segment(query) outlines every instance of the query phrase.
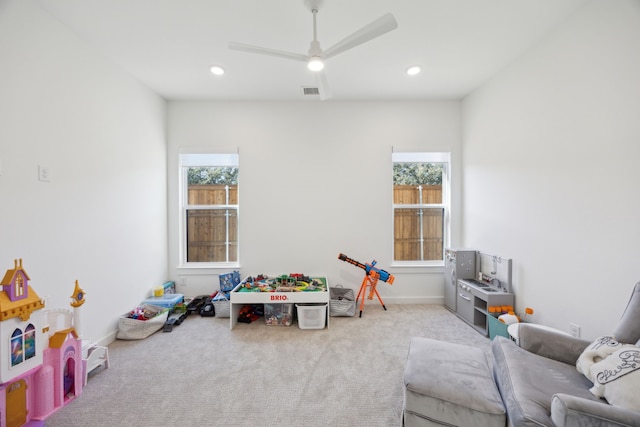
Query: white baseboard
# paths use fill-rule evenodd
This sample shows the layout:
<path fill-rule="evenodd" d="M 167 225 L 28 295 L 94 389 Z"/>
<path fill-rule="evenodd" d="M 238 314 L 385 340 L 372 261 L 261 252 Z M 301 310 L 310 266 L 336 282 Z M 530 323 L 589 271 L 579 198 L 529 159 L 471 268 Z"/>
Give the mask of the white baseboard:
<path fill-rule="evenodd" d="M 96 344 L 100 346 L 107 346 L 116 340 L 117 330 L 115 330 L 95 342 L 95 344 Z"/>

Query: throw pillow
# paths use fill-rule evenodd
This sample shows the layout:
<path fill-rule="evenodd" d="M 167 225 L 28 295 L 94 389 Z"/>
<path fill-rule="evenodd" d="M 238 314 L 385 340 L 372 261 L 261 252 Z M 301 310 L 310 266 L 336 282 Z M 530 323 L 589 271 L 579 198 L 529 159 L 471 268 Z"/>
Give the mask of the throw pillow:
<path fill-rule="evenodd" d="M 603 360 L 594 364 L 590 368 L 590 374 L 593 379 L 594 386 L 589 391 L 597 397 L 603 397 L 612 405 L 621 407 L 635 411 L 640 411 L 640 377 L 640 348 L 630 345 L 624 345 Z"/>
<path fill-rule="evenodd" d="M 603 336 L 598 338 L 585 349 L 580 356 L 576 364 L 577 371 L 584 375 L 592 382 L 595 382 L 590 373 L 590 369 L 595 363 L 599 362 L 622 347 L 623 345 L 616 340 L 614 336 Z"/>

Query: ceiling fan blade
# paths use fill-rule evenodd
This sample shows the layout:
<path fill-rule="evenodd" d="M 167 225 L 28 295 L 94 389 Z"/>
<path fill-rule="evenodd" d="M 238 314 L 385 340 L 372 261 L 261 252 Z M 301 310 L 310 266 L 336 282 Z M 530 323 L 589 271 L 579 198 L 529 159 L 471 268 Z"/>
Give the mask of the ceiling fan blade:
<path fill-rule="evenodd" d="M 354 47 L 373 39 L 397 28 L 398 24 L 394 17 L 390 12 L 360 29 L 336 44 L 324 51 L 323 58 L 327 59 Z"/>
<path fill-rule="evenodd" d="M 321 69 L 321 71 L 314 72 L 319 92 L 320 99 L 325 100 L 331 98 L 332 94 L 329 86 L 327 78 L 325 73 Z"/>
<path fill-rule="evenodd" d="M 260 54 L 277 57 L 302 61 L 308 61 L 308 56 L 306 55 L 283 51 L 265 48 L 241 43 L 229 42 L 228 47 L 233 50 L 243 51 L 247 52 Z"/>

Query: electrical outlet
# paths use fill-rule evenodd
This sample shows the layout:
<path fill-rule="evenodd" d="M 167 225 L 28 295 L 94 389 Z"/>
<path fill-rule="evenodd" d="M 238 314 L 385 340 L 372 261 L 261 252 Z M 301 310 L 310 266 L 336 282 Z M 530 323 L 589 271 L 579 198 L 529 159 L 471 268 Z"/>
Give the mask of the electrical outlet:
<path fill-rule="evenodd" d="M 570 325 L 569 332 L 571 336 L 578 338 L 580 337 L 580 326 L 576 324 L 572 323 L 570 323 Z"/>
<path fill-rule="evenodd" d="M 187 284 L 187 280 L 185 276 L 180 276 L 179 279 L 179 285 L 182 286 L 186 286 Z"/>

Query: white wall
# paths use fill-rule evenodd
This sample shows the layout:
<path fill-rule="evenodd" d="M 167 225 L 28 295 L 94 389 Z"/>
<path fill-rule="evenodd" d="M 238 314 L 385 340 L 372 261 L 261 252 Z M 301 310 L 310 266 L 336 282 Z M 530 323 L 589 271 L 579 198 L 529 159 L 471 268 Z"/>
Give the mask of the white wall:
<path fill-rule="evenodd" d="M 239 197 L 240 201 L 240 258 L 242 275 L 300 273 L 326 275 L 331 283 L 358 289 L 365 272 L 336 259 L 340 251 L 364 263 L 377 258 L 379 268 L 385 269 L 396 276 L 394 285 L 380 284 L 379 291 L 385 302 L 427 301 L 443 302 L 443 275 L 441 269 L 390 269 L 392 244 L 391 196 L 391 146 L 406 148 L 432 148 L 453 151 L 454 166 L 460 160 L 460 103 L 456 102 L 329 102 L 170 102 L 168 110 L 169 128 L 169 191 L 170 267 L 183 293 L 188 294 L 209 293 L 218 288 L 217 274 L 225 271 L 180 269 L 178 255 L 178 151 L 180 147 L 240 149 Z M 459 226 L 459 201 L 455 200 L 455 220 Z M 459 186 L 459 168 L 455 168 L 454 183 Z"/>
<path fill-rule="evenodd" d="M 239 148 L 241 156 L 241 252 L 242 274 L 294 272 L 326 274 L 332 282 L 357 288 L 362 278 L 361 271 L 336 259 L 339 251 L 367 263 L 373 258 L 397 277 L 394 286 L 381 284 L 381 296 L 388 302 L 442 302 L 442 270 L 391 268 L 390 147 L 452 150 L 454 171 L 453 246 L 462 245 L 513 258 L 517 305 L 535 307 L 535 320 L 567 331 L 569 321 L 580 324 L 586 338 L 610 332 L 624 307 L 633 283 L 640 279 L 636 244 L 640 237 L 637 162 L 640 152 L 640 6 L 633 0 L 595 0 L 544 41 L 462 103 L 426 102 L 173 102 L 169 104 L 169 148 L 165 146 L 165 102 L 121 72 L 40 9 L 25 1 L 0 0 L 0 192 L 4 206 L 0 213 L 0 270 L 12 268 L 14 259 L 22 257 L 35 289 L 52 308 L 67 307 L 76 278 L 87 292 L 83 323 L 86 338 L 103 339 L 116 329 L 117 318 L 168 277 L 179 281 L 179 289 L 190 296 L 217 289 L 217 271 L 178 269 L 177 155 L 179 147 Z M 38 164 L 49 168 L 51 183 L 37 181 Z M 459 211 L 464 200 L 464 223 Z"/>
<path fill-rule="evenodd" d="M 68 308 L 76 278 L 87 295 L 82 318 L 83 337 L 96 340 L 112 338 L 120 315 L 129 310 L 167 277 L 165 102 L 116 68 L 39 8 L 26 1 L 12 0 L 0 2 L 0 173 L 0 193 L 2 201 L 0 212 L 0 274 L 13 267 L 15 258 L 22 258 L 34 289 L 46 302 L 48 308 Z M 38 181 L 38 164 L 49 168 L 51 182 Z"/>
<path fill-rule="evenodd" d="M 567 331 L 571 322 L 582 325 L 582 337 L 590 338 L 611 332 L 626 305 L 634 283 L 640 279 L 639 249 L 640 233 L 640 169 L 637 164 L 640 157 L 640 2 L 627 0 L 591 2 L 565 24 L 518 61 L 463 101 L 464 242 L 466 246 L 513 258 L 516 296 L 518 309 L 528 306 L 535 309 L 534 320 Z"/>

